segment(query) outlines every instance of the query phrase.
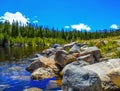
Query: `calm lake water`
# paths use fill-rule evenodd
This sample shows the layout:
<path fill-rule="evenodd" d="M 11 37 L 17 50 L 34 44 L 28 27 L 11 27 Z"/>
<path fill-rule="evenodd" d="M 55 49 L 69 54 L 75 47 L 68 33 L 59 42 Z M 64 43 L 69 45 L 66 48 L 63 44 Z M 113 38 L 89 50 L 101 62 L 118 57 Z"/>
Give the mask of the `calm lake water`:
<path fill-rule="evenodd" d="M 44 91 L 56 91 L 61 89 L 56 82 L 56 78 L 55 77 L 53 78 L 41 80 L 32 80 L 30 77 L 30 73 L 25 70 L 26 66 L 28 66 L 31 62 L 28 60 L 34 56 L 34 54 L 39 53 L 45 48 L 36 47 L 36 48 L 29 47 L 25 48 L 21 48 L 15 47 L 13 48 L 0 48 L 0 91 L 28 91 L 25 89 L 32 88 L 36 87 L 42 89 Z"/>

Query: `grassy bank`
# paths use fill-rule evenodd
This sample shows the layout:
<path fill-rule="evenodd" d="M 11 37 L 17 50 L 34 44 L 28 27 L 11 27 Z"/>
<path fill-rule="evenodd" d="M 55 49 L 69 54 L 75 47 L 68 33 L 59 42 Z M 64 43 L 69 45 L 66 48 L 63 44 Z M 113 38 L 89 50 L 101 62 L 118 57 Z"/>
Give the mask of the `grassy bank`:
<path fill-rule="evenodd" d="M 103 57 L 108 58 L 120 58 L 120 36 L 116 36 L 114 37 L 102 38 L 98 39 L 84 40 L 78 40 L 79 43 L 86 43 L 90 46 L 97 46 L 100 50 L 102 54 Z"/>

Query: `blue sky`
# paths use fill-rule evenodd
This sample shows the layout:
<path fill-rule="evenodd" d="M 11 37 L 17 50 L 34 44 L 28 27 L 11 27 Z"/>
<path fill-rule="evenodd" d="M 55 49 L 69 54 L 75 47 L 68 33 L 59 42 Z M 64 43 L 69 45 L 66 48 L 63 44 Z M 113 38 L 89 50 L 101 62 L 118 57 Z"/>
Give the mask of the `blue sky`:
<path fill-rule="evenodd" d="M 60 28 L 71 28 L 80 30 L 83 29 L 89 30 L 104 29 L 114 28 L 115 29 L 119 28 L 120 22 L 120 0 L 1 0 L 0 3 L 0 19 L 3 20 L 15 18 L 22 21 L 28 21 L 32 23 L 35 23 L 39 25 L 43 25 L 51 27 Z M 19 17 L 20 14 L 23 14 L 20 16 L 21 18 L 19 18 Z M 25 19 L 21 19 L 23 17 Z M 18 16 L 14 16 L 17 15 L 19 15 Z"/>

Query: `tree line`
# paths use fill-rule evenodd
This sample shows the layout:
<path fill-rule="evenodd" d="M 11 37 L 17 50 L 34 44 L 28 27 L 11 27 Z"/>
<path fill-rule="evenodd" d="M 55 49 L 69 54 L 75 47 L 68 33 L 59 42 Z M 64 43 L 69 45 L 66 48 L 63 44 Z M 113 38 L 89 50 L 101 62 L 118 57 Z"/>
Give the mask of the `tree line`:
<path fill-rule="evenodd" d="M 91 32 L 84 31 L 86 30 L 81 31 L 75 30 L 67 30 L 63 29 L 59 30 L 54 28 L 55 27 L 51 28 L 50 28 L 42 26 L 38 26 L 33 24 L 29 24 L 26 26 L 19 25 L 22 23 L 14 22 L 14 20 L 12 24 L 11 24 L 7 21 L 3 22 L 5 23 L 1 22 L 0 23 L 0 46 L 12 46 L 17 45 L 22 46 L 20 45 L 24 46 L 27 45 L 32 46 L 47 45 L 55 43 L 62 43 L 60 44 L 67 42 L 69 42 L 77 40 L 88 40 L 92 39 L 105 38 L 109 37 L 118 36 L 120 35 L 120 29 L 116 29 L 116 30 L 111 29 L 107 30 L 108 29 L 100 30 L 96 30 L 95 32 L 89 31 Z"/>

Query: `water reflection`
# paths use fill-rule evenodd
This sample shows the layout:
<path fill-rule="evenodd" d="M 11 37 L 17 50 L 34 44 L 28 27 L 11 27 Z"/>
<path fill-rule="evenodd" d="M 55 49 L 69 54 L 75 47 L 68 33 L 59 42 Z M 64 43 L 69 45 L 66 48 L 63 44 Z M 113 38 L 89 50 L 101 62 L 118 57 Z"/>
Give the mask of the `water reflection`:
<path fill-rule="evenodd" d="M 44 47 L 11 47 L 1 48 L 0 46 L 0 61 L 3 61 L 10 60 L 8 61 L 12 60 L 16 60 L 17 59 L 29 57 L 30 55 L 34 55 L 35 53 L 39 53 L 44 49 L 46 48 Z"/>
<path fill-rule="evenodd" d="M 40 51 L 43 49 L 35 48 L 37 49 L 27 48 L 28 49 L 22 48 L 6 48 L 4 49 L 0 49 L 0 91 L 26 91 L 26 89 L 31 88 L 37 87 L 38 88 L 42 89 L 44 91 L 56 91 L 61 89 L 56 83 L 56 79 L 55 77 L 53 78 L 41 80 L 32 80 L 30 77 L 30 73 L 25 70 L 26 66 L 27 66 L 31 63 L 27 57 L 29 57 L 31 54 L 40 53 Z"/>

